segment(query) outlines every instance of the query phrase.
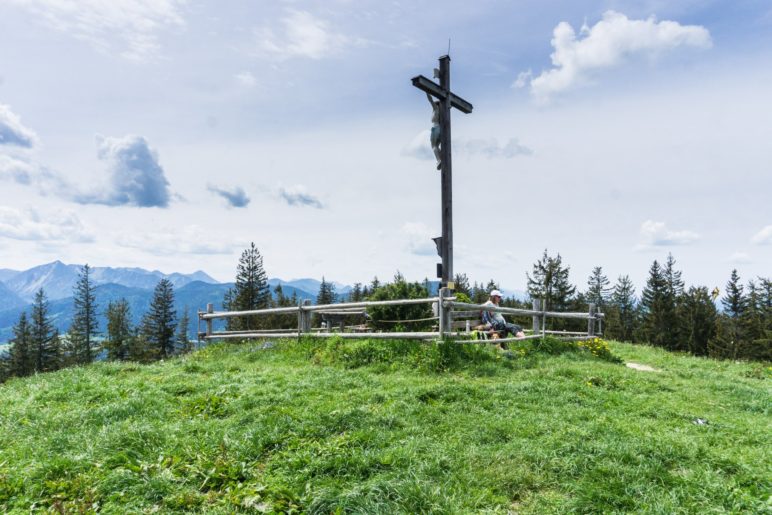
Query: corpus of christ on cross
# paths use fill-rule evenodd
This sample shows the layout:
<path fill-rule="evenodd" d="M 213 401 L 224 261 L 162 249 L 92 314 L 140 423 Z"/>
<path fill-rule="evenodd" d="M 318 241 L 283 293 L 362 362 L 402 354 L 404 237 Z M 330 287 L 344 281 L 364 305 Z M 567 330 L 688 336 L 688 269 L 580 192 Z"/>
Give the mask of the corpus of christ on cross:
<path fill-rule="evenodd" d="M 452 195 L 451 127 L 451 106 L 467 114 L 472 112 L 473 105 L 450 91 L 450 57 L 446 55 L 439 58 L 439 70 L 435 69 L 435 77 L 439 78 L 439 85 L 423 76 L 412 77 L 412 84 L 426 93 L 432 102 L 434 109 L 439 111 L 439 127 L 432 127 L 432 145 L 437 155 L 441 172 L 441 192 L 442 236 L 434 239 L 437 249 L 442 261 L 437 276 L 441 278 L 441 287 L 453 287 L 454 274 L 453 269 Z M 431 98 L 437 98 L 437 103 L 433 102 Z M 437 128 L 440 132 L 437 139 Z"/>

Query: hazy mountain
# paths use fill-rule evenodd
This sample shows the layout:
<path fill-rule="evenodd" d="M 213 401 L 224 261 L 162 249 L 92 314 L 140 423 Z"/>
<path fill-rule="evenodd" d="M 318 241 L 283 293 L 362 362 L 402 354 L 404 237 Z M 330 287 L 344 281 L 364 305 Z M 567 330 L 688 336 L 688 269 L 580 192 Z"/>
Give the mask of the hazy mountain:
<path fill-rule="evenodd" d="M 281 284 L 286 295 L 287 293 L 286 287 L 288 286 L 308 293 L 315 299 L 318 294 L 321 284 L 320 280 L 309 278 L 295 279 L 288 281 L 276 278 L 268 279 L 268 283 L 273 289 L 277 284 Z M 335 287 L 336 294 L 339 296 L 346 296 L 352 289 L 352 287 L 338 282 L 332 281 L 332 283 Z"/>
<path fill-rule="evenodd" d="M 24 271 L 15 271 L 4 270 L 9 277 L 4 281 L 7 287 L 15 294 L 28 302 L 32 300 L 36 292 L 43 287 L 49 300 L 65 299 L 71 296 L 82 266 L 74 264 L 68 265 L 58 261 L 34 267 Z M 95 285 L 106 284 L 115 284 L 133 288 L 152 290 L 161 278 L 168 278 L 177 289 L 193 281 L 198 281 L 215 284 L 218 282 L 200 270 L 191 274 L 182 274 L 178 273 L 164 274 L 159 271 L 150 271 L 139 268 L 127 268 L 93 267 L 91 271 L 91 278 Z"/>
<path fill-rule="evenodd" d="M 9 279 L 19 273 L 19 271 L 8 269 L 0 269 L 0 282 L 3 282 Z"/>
<path fill-rule="evenodd" d="M 197 332 L 197 310 L 205 311 L 207 303 L 214 303 L 214 310 L 222 310 L 223 297 L 228 288 L 233 287 L 233 283 L 218 283 L 214 284 L 200 281 L 194 281 L 174 290 L 176 311 L 181 314 L 186 307 L 191 320 L 188 330 L 190 337 L 194 338 Z M 106 327 L 105 313 L 109 303 L 125 298 L 129 303 L 133 324 L 138 324 L 148 309 L 153 295 L 152 289 L 136 288 L 111 283 L 96 286 L 95 293 L 98 312 L 99 331 L 104 334 Z M 73 309 L 73 297 L 49 300 L 49 314 L 55 326 L 62 332 L 67 332 L 72 322 Z M 23 302 L 19 305 L 13 306 L 0 303 L 0 342 L 4 342 L 12 337 L 12 328 L 23 310 L 30 311 L 30 304 Z M 299 300 L 309 299 L 313 301 L 315 296 L 289 286 L 282 286 L 284 294 L 290 297 L 295 293 Z M 216 321 L 215 329 L 223 327 L 224 321 Z"/>
<path fill-rule="evenodd" d="M 17 307 L 22 306 L 27 303 L 12 291 L 2 282 L 0 282 L 0 309 L 8 309 Z"/>

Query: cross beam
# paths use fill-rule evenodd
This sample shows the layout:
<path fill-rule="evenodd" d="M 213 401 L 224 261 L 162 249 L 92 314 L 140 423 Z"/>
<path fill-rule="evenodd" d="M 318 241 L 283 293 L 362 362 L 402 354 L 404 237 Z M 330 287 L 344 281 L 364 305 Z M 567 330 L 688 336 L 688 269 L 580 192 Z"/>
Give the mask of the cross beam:
<path fill-rule="evenodd" d="M 446 96 L 446 92 L 438 85 L 434 82 L 423 76 L 417 76 L 411 79 L 414 86 L 431 95 L 439 99 L 444 99 Z M 473 105 L 460 97 L 449 91 L 451 106 L 456 108 L 466 114 L 472 113 Z"/>
<path fill-rule="evenodd" d="M 440 104 L 441 204 L 442 220 L 442 236 L 434 239 L 442 260 L 441 271 L 438 275 L 441 279 L 443 287 L 447 287 L 454 280 L 453 265 L 452 195 L 451 129 L 450 116 L 451 106 L 467 114 L 472 112 L 473 105 L 450 91 L 450 57 L 446 55 L 439 58 L 439 85 L 423 76 L 412 77 L 412 84 L 432 97 L 437 98 Z"/>

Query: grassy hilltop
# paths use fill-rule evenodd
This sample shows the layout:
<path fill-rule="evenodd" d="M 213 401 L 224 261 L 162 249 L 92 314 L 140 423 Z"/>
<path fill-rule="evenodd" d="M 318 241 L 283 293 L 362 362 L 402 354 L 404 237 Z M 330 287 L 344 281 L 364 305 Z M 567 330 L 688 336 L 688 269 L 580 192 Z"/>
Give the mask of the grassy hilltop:
<path fill-rule="evenodd" d="M 618 357 L 657 368 L 652 372 L 634 370 L 610 359 L 602 345 L 583 351 L 552 344 L 523 343 L 509 356 L 479 347 L 377 342 L 305 341 L 280 342 L 275 348 L 263 349 L 259 343 L 213 345 L 186 357 L 152 364 L 102 363 L 11 381 L 0 387 L 0 512 L 36 511 L 127 513 L 157 512 L 464 513 L 561 513 L 630 512 L 675 513 L 770 512 L 771 486 L 770 368 L 766 365 L 714 361 L 671 354 L 646 347 L 612 343 L 611 350 Z"/>

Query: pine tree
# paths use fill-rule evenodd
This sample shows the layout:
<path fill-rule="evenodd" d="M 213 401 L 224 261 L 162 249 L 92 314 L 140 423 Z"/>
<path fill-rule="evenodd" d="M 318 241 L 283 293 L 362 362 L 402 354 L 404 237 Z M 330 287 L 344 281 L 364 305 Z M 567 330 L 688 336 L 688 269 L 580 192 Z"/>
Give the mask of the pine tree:
<path fill-rule="evenodd" d="M 124 360 L 129 359 L 129 352 L 130 346 L 134 337 L 134 332 L 131 326 L 131 317 L 129 304 L 127 300 L 123 298 L 115 302 L 110 302 L 106 311 L 107 325 L 107 337 L 104 344 L 108 352 L 108 359 L 113 360 Z"/>
<path fill-rule="evenodd" d="M 324 305 L 333 304 L 335 301 L 335 288 L 333 284 L 326 281 L 324 277 L 322 277 L 322 282 L 321 282 L 316 301 L 316 305 Z"/>
<path fill-rule="evenodd" d="M 165 278 L 160 280 L 155 289 L 149 310 L 143 318 L 141 333 L 150 351 L 157 357 L 163 359 L 171 356 L 174 352 L 176 321 L 176 314 L 174 308 L 174 299 L 173 284 Z"/>
<path fill-rule="evenodd" d="M 249 248 L 243 251 L 239 260 L 235 284 L 230 309 L 236 311 L 245 311 L 269 308 L 271 296 L 266 273 L 263 267 L 263 259 L 253 241 Z M 265 321 L 258 316 L 250 316 L 234 319 L 235 330 L 249 330 L 261 328 Z"/>
<path fill-rule="evenodd" d="M 358 282 L 353 285 L 352 291 L 349 294 L 349 302 L 361 302 L 364 298 L 362 287 L 361 283 Z"/>
<path fill-rule="evenodd" d="M 455 286 L 455 292 L 463 294 L 469 296 L 471 295 L 470 284 L 469 280 L 466 274 L 461 273 L 457 273 L 454 278 Z"/>
<path fill-rule="evenodd" d="M 44 290 L 41 288 L 35 295 L 32 307 L 30 333 L 34 372 L 40 372 L 57 370 L 61 365 L 61 351 L 58 334 L 49 318 L 48 303 Z"/>
<path fill-rule="evenodd" d="M 725 295 L 721 300 L 723 311 L 718 321 L 718 327 L 716 336 L 710 343 L 709 354 L 714 357 L 728 358 L 735 359 L 739 357 L 739 352 L 745 339 L 745 333 L 742 322 L 745 316 L 746 306 L 746 300 L 737 270 L 733 269 L 725 289 Z"/>
<path fill-rule="evenodd" d="M 675 260 L 669 252 L 666 263 L 662 270 L 666 285 L 664 302 L 663 307 L 663 316 L 665 331 L 663 335 L 663 345 L 670 350 L 686 350 L 685 340 L 682 311 L 682 307 L 684 288 L 684 283 L 681 278 L 682 272 L 675 269 Z"/>
<path fill-rule="evenodd" d="M 635 289 L 633 284 L 628 275 L 623 276 L 619 276 L 612 293 L 610 301 L 610 310 L 607 331 L 610 337 L 627 342 L 632 342 L 637 326 L 637 319 Z"/>
<path fill-rule="evenodd" d="M 707 287 L 691 287 L 683 296 L 682 322 L 684 329 L 685 348 L 691 353 L 700 356 L 707 356 L 709 343 L 715 337 L 717 328 L 716 324 L 717 318 L 717 311 L 708 291 Z"/>
<path fill-rule="evenodd" d="M 576 291 L 576 287 L 570 284 L 569 279 L 570 266 L 563 267 L 560 254 L 550 258 L 545 248 L 542 258 L 534 263 L 532 275 L 527 274 L 528 286 L 528 293 L 532 299 L 542 299 L 544 307 L 548 310 L 565 311 Z"/>
<path fill-rule="evenodd" d="M 649 276 L 642 292 L 640 305 L 642 318 L 642 335 L 643 339 L 653 345 L 664 346 L 667 340 L 668 322 L 666 313 L 667 295 L 667 281 L 657 260 L 654 261 L 649 271 Z"/>
<path fill-rule="evenodd" d="M 609 286 L 610 282 L 607 277 L 603 274 L 602 267 L 598 266 L 593 268 L 591 275 L 588 278 L 588 290 L 585 295 L 585 298 L 588 303 L 594 303 L 599 310 L 603 311 L 609 299 L 612 290 Z"/>
<path fill-rule="evenodd" d="M 193 345 L 190 339 L 189 340 L 188 329 L 190 318 L 188 312 L 188 306 L 185 306 L 179 319 L 178 329 L 175 340 L 177 353 L 184 354 L 193 351 Z"/>
<path fill-rule="evenodd" d="M 29 325 L 26 312 L 22 312 L 17 323 L 13 328 L 13 337 L 10 342 L 8 370 L 9 374 L 14 376 L 21 377 L 29 375 L 33 373 L 35 369 L 33 357 L 32 338 L 30 325 Z"/>
<path fill-rule="evenodd" d="M 75 363 L 91 363 L 94 359 L 97 352 L 94 339 L 97 334 L 98 323 L 97 318 L 97 308 L 94 284 L 90 280 L 90 268 L 88 263 L 81 268 L 80 275 L 74 290 L 74 312 L 72 325 L 69 334 L 74 355 L 69 358 Z"/>

